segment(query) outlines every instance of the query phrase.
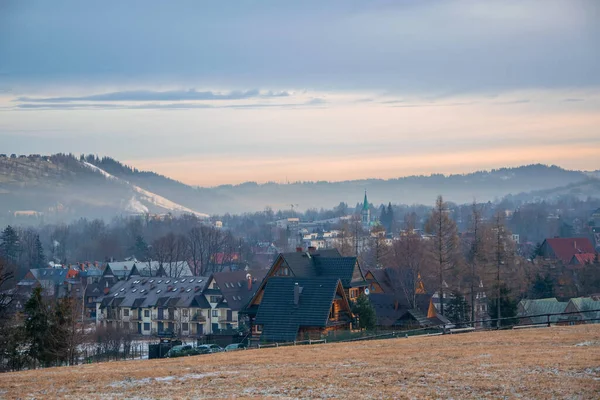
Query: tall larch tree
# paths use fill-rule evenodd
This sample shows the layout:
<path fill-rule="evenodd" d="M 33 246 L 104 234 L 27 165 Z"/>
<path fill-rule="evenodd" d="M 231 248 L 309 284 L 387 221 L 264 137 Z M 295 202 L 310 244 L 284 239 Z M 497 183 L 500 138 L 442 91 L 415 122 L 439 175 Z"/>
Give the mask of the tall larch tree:
<path fill-rule="evenodd" d="M 457 227 L 455 222 L 449 215 L 450 211 L 442 196 L 438 196 L 435 206 L 432 210 L 425 226 L 426 231 L 434 236 L 433 240 L 432 253 L 434 257 L 434 261 L 438 284 L 440 304 L 440 313 L 444 316 L 444 292 L 446 283 L 447 275 L 457 267 L 459 259 L 459 244 Z"/>

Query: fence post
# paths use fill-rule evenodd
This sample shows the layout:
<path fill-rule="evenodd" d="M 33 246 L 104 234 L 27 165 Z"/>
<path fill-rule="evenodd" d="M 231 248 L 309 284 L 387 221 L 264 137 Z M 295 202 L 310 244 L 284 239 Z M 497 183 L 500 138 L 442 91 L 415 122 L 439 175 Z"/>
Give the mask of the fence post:
<path fill-rule="evenodd" d="M 547 314 L 547 326 L 550 327 L 550 314 Z"/>
<path fill-rule="evenodd" d="M 313 344 L 312 343 L 312 341 L 310 338 L 309 340 L 309 345 Z"/>

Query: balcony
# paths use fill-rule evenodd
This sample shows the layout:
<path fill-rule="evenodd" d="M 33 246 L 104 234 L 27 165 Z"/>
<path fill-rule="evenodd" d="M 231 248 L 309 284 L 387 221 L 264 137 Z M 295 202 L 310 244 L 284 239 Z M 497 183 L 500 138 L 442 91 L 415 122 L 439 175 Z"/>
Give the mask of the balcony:
<path fill-rule="evenodd" d="M 191 319 L 191 321 L 198 322 L 204 322 L 206 321 L 206 317 L 204 315 L 200 314 L 195 314 Z"/>
<path fill-rule="evenodd" d="M 224 317 L 219 317 L 218 322 L 221 323 L 237 323 L 238 321 L 232 318 Z"/>

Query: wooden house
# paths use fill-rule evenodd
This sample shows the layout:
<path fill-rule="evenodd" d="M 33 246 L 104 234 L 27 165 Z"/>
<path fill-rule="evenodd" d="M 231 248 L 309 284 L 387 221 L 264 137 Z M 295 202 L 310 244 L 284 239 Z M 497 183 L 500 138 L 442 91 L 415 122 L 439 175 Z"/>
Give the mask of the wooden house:
<path fill-rule="evenodd" d="M 258 289 L 247 305 L 243 312 L 247 315 L 249 325 L 253 327 L 258 323 L 254 321 L 260 313 L 262 319 L 266 318 L 266 313 L 274 312 L 272 303 L 264 308 L 262 303 L 270 280 L 276 278 L 270 288 L 271 293 L 276 290 L 273 285 L 288 285 L 303 281 L 318 281 L 324 279 L 339 281 L 343 297 L 348 304 L 355 300 L 364 292 L 368 285 L 363 274 L 356 257 L 342 257 L 337 249 L 317 250 L 313 249 L 306 252 L 299 251 L 288 253 L 279 253 Z M 331 302 L 326 297 L 318 297 L 319 301 L 324 301 L 328 303 L 320 306 L 330 308 Z M 262 332 L 253 329 L 253 340 L 262 337 Z M 306 284 L 304 287 L 311 288 L 311 284 Z M 341 324 L 347 328 L 349 324 Z M 313 289 L 305 289 L 309 292 Z M 304 309 L 309 306 L 303 305 Z M 321 320 L 321 324 L 326 322 Z M 289 282 L 284 281 L 287 278 Z"/>
<path fill-rule="evenodd" d="M 298 340 L 320 339 L 331 331 L 340 330 L 349 330 L 353 321 L 353 317 L 345 291 L 340 280 L 335 278 L 303 278 L 299 279 L 282 277 L 273 277 L 268 280 L 263 291 L 262 300 L 255 319 L 252 338 L 252 342 L 290 342 Z"/>

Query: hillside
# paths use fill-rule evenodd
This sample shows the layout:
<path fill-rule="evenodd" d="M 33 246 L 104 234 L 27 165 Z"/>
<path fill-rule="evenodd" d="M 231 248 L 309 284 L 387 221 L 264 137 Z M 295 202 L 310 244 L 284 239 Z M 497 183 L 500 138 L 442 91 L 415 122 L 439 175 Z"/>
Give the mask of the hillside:
<path fill-rule="evenodd" d="M 274 348 L 161 360 L 129 361 L 48 369 L 4 374 L 0 380 L 0 397 L 9 399 L 26 398 L 75 398 L 98 399 L 129 398 L 141 399 L 254 398 L 472 398 L 476 399 L 535 398 L 567 398 L 594 399 L 600 390 L 600 324 L 578 326 L 483 332 L 444 336 L 418 337 L 362 342 Z"/>
<path fill-rule="evenodd" d="M 68 155 L 57 154 L 52 156 L 0 157 L 0 220 L 13 223 L 14 215 L 43 214 L 46 222 L 72 220 L 83 216 L 111 218 L 117 215 L 143 213 L 194 213 L 198 215 L 262 211 L 267 205 L 276 210 L 290 208 L 292 204 L 299 210 L 314 208 L 331 208 L 343 201 L 352 207 L 362 200 L 364 190 L 368 190 L 369 200 L 376 205 L 389 202 L 400 204 L 432 204 L 438 194 L 442 194 L 446 199 L 456 203 L 469 203 L 476 199 L 481 202 L 498 200 L 510 194 L 518 194 L 523 198 L 550 198 L 573 188 L 580 190 L 582 195 L 599 196 L 598 182 L 593 173 L 566 170 L 555 166 L 533 165 L 456 175 L 413 176 L 387 180 L 372 179 L 338 182 L 300 182 L 288 184 L 267 183 L 259 184 L 250 182 L 238 185 L 226 185 L 210 188 L 196 188 L 149 171 L 140 171 L 107 157 L 88 156 L 84 159 Z"/>
<path fill-rule="evenodd" d="M 74 219 L 82 216 L 108 218 L 123 214 L 160 213 L 192 213 L 204 218 L 206 215 L 176 203 L 158 194 L 154 193 L 113 175 L 91 164 L 68 155 L 57 154 L 49 157 L 34 156 L 15 158 L 0 157 L 0 208 L 5 219 L 14 218 L 16 213 L 20 218 L 33 218 L 36 214 L 48 222 Z"/>

